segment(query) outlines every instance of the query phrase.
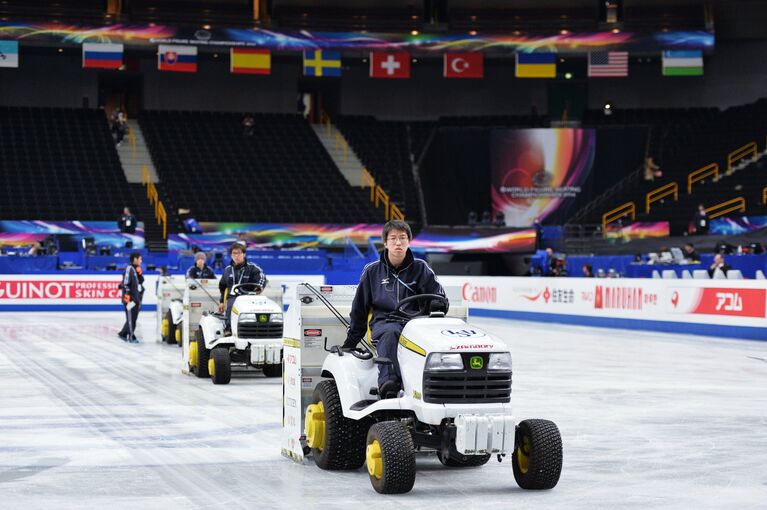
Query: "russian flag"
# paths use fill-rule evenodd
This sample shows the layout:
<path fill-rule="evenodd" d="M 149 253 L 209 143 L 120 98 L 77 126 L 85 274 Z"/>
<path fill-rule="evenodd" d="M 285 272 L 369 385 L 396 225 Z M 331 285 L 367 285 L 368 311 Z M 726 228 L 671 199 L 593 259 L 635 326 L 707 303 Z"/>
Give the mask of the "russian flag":
<path fill-rule="evenodd" d="M 95 43 L 83 43 L 82 47 L 83 51 L 83 68 L 118 69 L 123 65 L 123 44 Z"/>
<path fill-rule="evenodd" d="M 162 71 L 193 72 L 197 72 L 197 46 L 167 45 L 159 45 L 158 52 L 158 69 Z"/>

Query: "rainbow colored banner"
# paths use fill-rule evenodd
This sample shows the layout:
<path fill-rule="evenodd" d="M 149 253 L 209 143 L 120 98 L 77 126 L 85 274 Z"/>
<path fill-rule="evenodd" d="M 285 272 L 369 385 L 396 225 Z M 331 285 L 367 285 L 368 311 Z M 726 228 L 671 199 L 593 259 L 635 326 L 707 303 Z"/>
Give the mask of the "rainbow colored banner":
<path fill-rule="evenodd" d="M 744 217 L 734 218 L 727 217 L 712 219 L 710 225 L 710 234 L 721 235 L 736 235 L 755 231 L 767 227 L 767 216 L 742 216 Z"/>
<path fill-rule="evenodd" d="M 121 232 L 117 226 L 116 222 L 94 221 L 87 222 L 79 221 L 33 221 L 8 220 L 0 222 L 0 246 L 22 246 L 29 245 L 43 241 L 48 235 L 65 236 L 79 243 L 84 238 L 93 238 L 97 246 L 109 246 L 115 248 L 123 248 L 128 241 L 132 242 L 135 249 L 143 249 L 145 245 L 143 223 L 140 222 L 134 234 L 126 234 Z"/>
<path fill-rule="evenodd" d="M 616 223 L 608 224 L 605 229 L 605 237 L 610 238 L 621 238 L 626 240 L 639 239 L 643 239 L 649 237 L 668 237 L 670 234 L 670 224 L 667 220 L 660 222 L 635 222 L 625 226 L 616 225 Z"/>

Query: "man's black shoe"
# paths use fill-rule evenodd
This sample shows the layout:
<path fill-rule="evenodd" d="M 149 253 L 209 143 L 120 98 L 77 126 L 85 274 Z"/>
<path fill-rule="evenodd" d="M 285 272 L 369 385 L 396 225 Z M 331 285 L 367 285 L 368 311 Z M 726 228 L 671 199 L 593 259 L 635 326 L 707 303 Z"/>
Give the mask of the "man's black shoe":
<path fill-rule="evenodd" d="M 378 395 L 380 399 L 396 398 L 401 388 L 399 382 L 393 379 L 385 382 L 380 385 L 378 389 Z"/>
<path fill-rule="evenodd" d="M 123 335 L 118 333 L 118 335 L 117 335 L 122 341 L 126 342 L 128 341 L 128 337 L 127 335 Z"/>

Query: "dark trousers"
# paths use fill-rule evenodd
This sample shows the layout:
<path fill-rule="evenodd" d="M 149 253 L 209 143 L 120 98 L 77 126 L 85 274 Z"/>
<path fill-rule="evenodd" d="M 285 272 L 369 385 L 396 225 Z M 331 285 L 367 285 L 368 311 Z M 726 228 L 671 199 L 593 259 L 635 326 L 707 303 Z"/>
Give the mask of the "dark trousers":
<path fill-rule="evenodd" d="M 389 380 L 401 380 L 401 374 L 397 356 L 397 352 L 400 336 L 404 326 L 401 324 L 392 322 L 390 323 L 381 323 L 375 326 L 371 332 L 373 341 L 377 343 L 377 350 L 378 356 L 392 359 L 393 365 L 379 365 L 379 376 L 378 380 L 379 386 Z"/>
<path fill-rule="evenodd" d="M 123 303 L 124 310 L 126 317 L 126 321 L 118 335 L 122 336 L 127 337 L 131 340 L 135 336 L 135 332 L 137 321 L 138 316 L 141 305 L 137 304 L 130 310 L 127 309 L 127 304 Z"/>

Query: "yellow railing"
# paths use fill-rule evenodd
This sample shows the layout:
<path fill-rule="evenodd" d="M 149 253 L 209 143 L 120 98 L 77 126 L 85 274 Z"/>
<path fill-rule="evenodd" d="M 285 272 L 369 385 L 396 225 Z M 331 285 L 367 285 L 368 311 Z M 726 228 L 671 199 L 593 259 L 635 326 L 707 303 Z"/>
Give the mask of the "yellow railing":
<path fill-rule="evenodd" d="M 668 196 L 673 195 L 676 202 L 678 199 L 678 186 L 676 182 L 672 182 L 658 188 L 646 194 L 646 213 L 650 213 L 652 203 L 663 199 Z"/>
<path fill-rule="evenodd" d="M 150 205 L 154 204 L 155 208 L 154 212 L 155 220 L 163 226 L 163 238 L 167 240 L 167 212 L 164 205 L 159 198 L 159 194 L 155 185 L 151 180 L 148 168 L 145 164 L 142 169 L 142 184 L 147 187 L 147 195 Z"/>
<path fill-rule="evenodd" d="M 762 197 L 762 201 L 763 205 L 767 205 L 767 187 L 765 187 L 764 189 L 763 187 Z"/>
<path fill-rule="evenodd" d="M 389 195 L 376 183 L 374 178 L 366 168 L 361 169 L 361 187 L 370 187 L 370 201 L 374 203 L 376 209 L 382 204 L 384 207 L 385 220 L 405 220 L 404 215 L 397 205 L 391 201 Z"/>
<path fill-rule="evenodd" d="M 603 214 L 602 225 L 602 231 L 604 237 L 607 224 L 611 223 L 625 216 L 630 214 L 633 222 L 636 218 L 636 208 L 634 202 L 629 202 Z"/>
<path fill-rule="evenodd" d="M 751 142 L 730 153 L 727 158 L 728 164 L 727 176 L 733 172 L 733 164 L 748 157 L 752 160 L 756 160 L 757 156 L 757 146 L 756 142 Z"/>
<path fill-rule="evenodd" d="M 735 211 L 742 212 L 746 212 L 746 200 L 742 197 L 737 197 L 737 198 L 729 200 L 705 209 L 708 218 L 713 219 Z"/>
<path fill-rule="evenodd" d="M 719 167 L 718 163 L 712 163 L 705 166 L 688 174 L 687 184 L 688 194 L 692 194 L 692 187 L 693 183 L 700 181 L 708 177 L 713 176 L 715 183 L 719 177 Z"/>

